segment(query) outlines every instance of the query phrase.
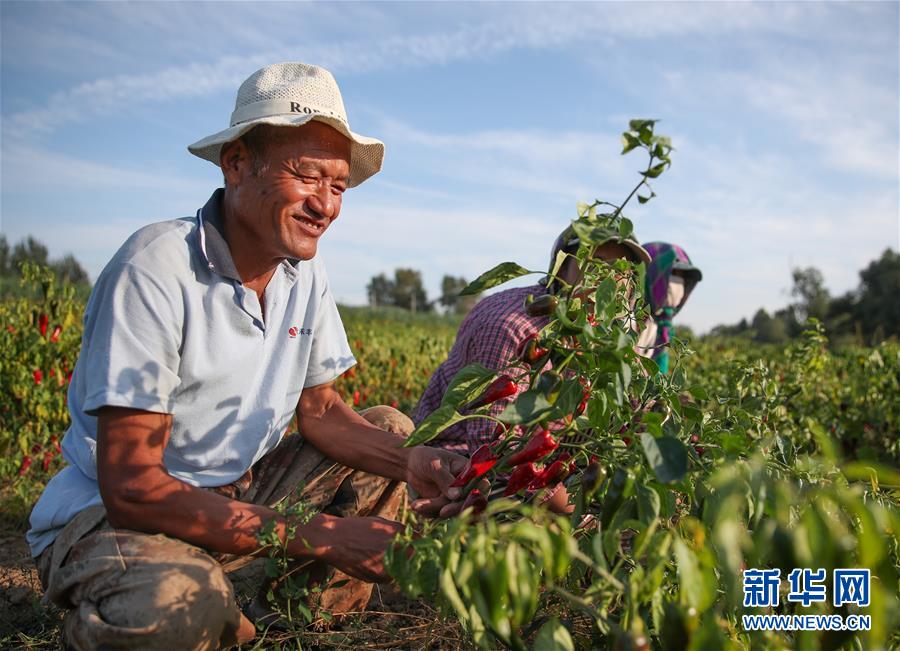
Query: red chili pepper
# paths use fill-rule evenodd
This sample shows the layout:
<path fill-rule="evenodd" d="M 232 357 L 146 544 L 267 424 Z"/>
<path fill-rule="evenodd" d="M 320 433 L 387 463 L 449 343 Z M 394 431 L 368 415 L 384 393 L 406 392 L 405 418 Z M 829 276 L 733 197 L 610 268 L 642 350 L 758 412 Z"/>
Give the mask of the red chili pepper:
<path fill-rule="evenodd" d="M 27 455 L 23 457 L 22 462 L 18 471 L 18 476 L 24 476 L 32 464 L 32 457 Z"/>
<path fill-rule="evenodd" d="M 584 389 L 582 400 L 576 409 L 576 417 L 581 415 L 585 410 L 587 406 L 588 402 L 590 398 L 590 390 Z"/>
<path fill-rule="evenodd" d="M 360 404 L 360 393 L 357 389 L 353 394 L 353 405 L 355 406 L 359 406 Z"/>
<path fill-rule="evenodd" d="M 510 496 L 527 487 L 539 474 L 533 463 L 525 463 L 516 466 L 510 475 L 507 486 L 504 492 L 504 496 Z"/>
<path fill-rule="evenodd" d="M 43 375 L 42 371 L 38 369 L 33 372 L 33 378 L 36 385 L 42 384 L 41 383 L 43 379 Z"/>
<path fill-rule="evenodd" d="M 57 453 L 61 453 L 61 446 L 57 436 L 53 434 L 50 438 L 50 442 L 54 447 Z"/>
<path fill-rule="evenodd" d="M 58 343 L 59 339 L 62 329 L 61 325 L 56 325 L 50 337 L 50 343 Z"/>
<path fill-rule="evenodd" d="M 537 341 L 538 333 L 532 333 L 523 343 L 520 350 L 520 355 L 522 359 L 526 364 L 533 365 L 549 353 L 549 349 L 538 346 Z"/>
<path fill-rule="evenodd" d="M 39 331 L 41 336 L 44 337 L 47 331 L 49 323 L 49 318 L 46 314 L 42 313 L 38 316 Z"/>
<path fill-rule="evenodd" d="M 42 464 L 42 471 L 47 472 L 52 461 L 53 457 L 53 453 L 50 449 L 44 453 Z"/>
<path fill-rule="evenodd" d="M 473 489 L 469 494 L 463 504 L 463 510 L 472 506 L 473 514 L 477 515 L 484 511 L 487 506 L 487 500 L 478 489 Z"/>
<path fill-rule="evenodd" d="M 485 444 L 475 450 L 464 469 L 451 484 L 451 487 L 463 487 L 472 480 L 483 475 L 487 472 L 496 464 L 498 459 L 489 445 Z"/>
<path fill-rule="evenodd" d="M 490 384 L 482 395 L 464 406 L 464 410 L 472 410 L 480 407 L 514 395 L 517 390 L 517 385 L 512 379 L 505 375 L 501 375 Z"/>
<path fill-rule="evenodd" d="M 558 481 L 563 481 L 574 469 L 574 464 L 568 464 L 571 455 L 567 453 L 563 453 L 560 457 L 544 469 L 528 486 L 529 490 L 538 490 Z"/>
<path fill-rule="evenodd" d="M 559 444 L 550 433 L 549 430 L 541 429 L 529 440 L 525 446 L 513 454 L 509 460 L 509 465 L 514 466 L 539 460 L 557 448 Z"/>

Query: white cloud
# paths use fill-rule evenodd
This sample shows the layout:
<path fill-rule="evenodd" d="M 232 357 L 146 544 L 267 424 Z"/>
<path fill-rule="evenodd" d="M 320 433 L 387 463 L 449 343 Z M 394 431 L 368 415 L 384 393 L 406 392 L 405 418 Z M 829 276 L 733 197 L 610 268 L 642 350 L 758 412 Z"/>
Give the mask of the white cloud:
<path fill-rule="evenodd" d="M 162 30 L 166 44 L 180 38 L 190 44 L 216 37 L 220 52 L 230 50 L 234 41 L 260 47 L 254 52 L 230 54 L 208 61 L 172 65 L 156 71 L 99 78 L 53 94 L 43 105 L 9 115 L 5 122 L 13 131 L 50 131 L 91 115 L 104 114 L 137 102 L 163 102 L 235 88 L 248 73 L 272 61 L 302 57 L 346 74 L 445 64 L 455 61 L 470 60 L 510 50 L 570 47 L 573 43 L 603 39 L 646 39 L 675 34 L 724 33 L 754 29 L 783 31 L 807 24 L 811 14 L 831 13 L 827 9 L 808 7 L 802 14 L 786 5 L 741 4 L 739 9 L 733 5 L 711 3 L 686 5 L 667 3 L 620 3 L 580 4 L 479 6 L 471 7 L 453 5 L 451 14 L 462 13 L 468 20 L 455 29 L 375 38 L 368 32 L 337 43 L 331 39 L 315 41 L 309 33 L 298 46 L 296 25 L 303 26 L 305 19 L 317 24 L 315 13 L 304 7 L 282 3 L 249 9 L 241 4 L 196 5 L 175 3 L 112 5 L 100 9 L 123 30 Z M 271 19 L 274 10 L 282 17 L 267 39 L 261 29 L 252 26 Z M 76 11 L 71 20 L 89 22 L 101 33 L 96 16 Z M 90 45 L 66 36 L 78 51 Z M 188 24 L 192 29 L 172 34 L 172 26 Z M 344 9 L 371 13 L 371 9 L 342 4 Z M 436 14 L 442 15 L 451 8 L 436 7 Z M 323 8 L 327 18 L 333 9 Z M 182 13 L 183 21 L 172 19 Z"/>
<path fill-rule="evenodd" d="M 4 192 L 45 191 L 52 186 L 54 193 L 64 189 L 92 187 L 98 189 L 123 188 L 164 190 L 168 192 L 185 193 L 207 187 L 202 180 L 161 173 L 142 167 L 129 168 L 96 162 L 18 143 L 13 143 L 4 147 L 2 184 Z"/>

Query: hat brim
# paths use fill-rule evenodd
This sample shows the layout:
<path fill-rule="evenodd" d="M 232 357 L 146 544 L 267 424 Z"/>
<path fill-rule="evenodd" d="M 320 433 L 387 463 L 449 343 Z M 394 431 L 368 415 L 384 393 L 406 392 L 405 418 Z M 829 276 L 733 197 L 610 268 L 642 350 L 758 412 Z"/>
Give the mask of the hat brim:
<path fill-rule="evenodd" d="M 626 237 L 622 237 L 618 235 L 611 235 L 610 237 L 598 242 L 597 247 L 607 243 L 612 242 L 621 244 L 630 250 L 639 260 L 641 262 L 648 265 L 652 259 L 648 251 L 637 242 Z"/>
<path fill-rule="evenodd" d="M 673 265 L 673 270 L 681 271 L 683 276 L 687 278 L 693 279 L 695 283 L 701 281 L 703 277 L 700 269 L 690 264 L 678 260 L 677 259 Z"/>
<path fill-rule="evenodd" d="M 283 115 L 270 116 L 244 122 L 207 137 L 188 146 L 188 152 L 220 166 L 220 155 L 222 146 L 237 139 L 258 125 L 266 124 L 275 126 L 294 127 L 302 126 L 313 120 L 319 121 L 327 124 L 351 140 L 351 151 L 349 187 L 355 187 L 378 172 L 382 166 L 384 155 L 384 144 L 379 140 L 354 133 L 340 120 L 321 114 Z"/>

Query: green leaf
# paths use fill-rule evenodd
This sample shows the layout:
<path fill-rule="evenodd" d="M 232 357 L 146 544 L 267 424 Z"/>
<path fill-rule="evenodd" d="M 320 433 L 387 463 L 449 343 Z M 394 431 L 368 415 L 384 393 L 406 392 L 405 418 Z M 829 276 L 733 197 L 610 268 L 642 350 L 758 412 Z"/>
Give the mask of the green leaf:
<path fill-rule="evenodd" d="M 573 413 L 581 402 L 583 398 L 584 387 L 577 380 L 571 379 L 565 379 L 555 402 L 556 411 L 562 416 Z"/>
<path fill-rule="evenodd" d="M 553 617 L 548 621 L 542 627 L 535 640 L 533 647 L 534 651 L 574 651 L 575 648 L 574 643 L 569 632 L 566 628 L 557 618 Z"/>
<path fill-rule="evenodd" d="M 640 140 L 629 132 L 623 132 L 621 139 L 623 145 L 623 149 L 621 153 L 623 155 L 636 148 L 640 146 Z"/>
<path fill-rule="evenodd" d="M 423 444 L 433 439 L 444 430 L 454 424 L 466 418 L 455 411 L 455 407 L 451 405 L 444 405 L 433 412 L 417 427 L 404 443 L 404 447 L 411 447 Z"/>
<path fill-rule="evenodd" d="M 572 222 L 573 229 L 578 236 L 582 245 L 588 246 L 598 244 L 617 239 L 620 237 L 616 229 L 605 223 L 598 224 L 596 221 L 590 222 L 582 220 Z"/>
<path fill-rule="evenodd" d="M 595 317 L 600 318 L 602 314 L 601 310 L 610 304 L 613 300 L 615 295 L 616 289 L 615 281 L 611 278 L 606 278 L 598 285 L 595 294 Z"/>
<path fill-rule="evenodd" d="M 568 257 L 568 253 L 567 255 L 563 250 L 557 252 L 555 260 L 552 268 L 550 274 L 551 277 L 555 278 L 557 277 L 562 266 Z"/>
<path fill-rule="evenodd" d="M 887 465 L 872 461 L 865 460 L 863 461 L 853 461 L 846 464 L 841 467 L 843 474 L 851 481 L 857 481 L 874 482 L 883 486 L 896 487 L 900 487 L 900 471 L 897 470 Z"/>
<path fill-rule="evenodd" d="M 462 368 L 454 376 L 445 392 L 441 402 L 441 406 L 456 406 L 469 401 L 480 395 L 485 387 L 492 381 L 496 374 L 495 372 L 478 363 L 473 363 Z"/>
<path fill-rule="evenodd" d="M 694 386 L 689 389 L 690 394 L 697 400 L 704 401 L 709 400 L 709 395 L 708 391 L 704 388 L 698 386 Z"/>
<path fill-rule="evenodd" d="M 660 497 L 656 490 L 646 485 L 639 485 L 637 488 L 637 495 L 638 517 L 640 521 L 648 525 L 655 521 L 659 517 L 661 509 L 661 502 Z"/>
<path fill-rule="evenodd" d="M 676 537 L 674 541 L 674 549 L 677 565 L 680 592 L 682 602 L 699 610 L 706 602 L 703 580 L 698 560 L 694 553 L 682 539 Z"/>
<path fill-rule="evenodd" d="M 687 451 L 682 442 L 675 438 L 668 436 L 657 438 L 645 431 L 641 436 L 641 441 L 646 458 L 660 482 L 667 483 L 678 481 L 686 475 L 688 467 L 688 458 Z"/>
<path fill-rule="evenodd" d="M 629 363 L 622 359 L 621 366 L 621 374 L 623 386 L 626 391 L 631 384 L 632 376 L 632 370 Z"/>
<path fill-rule="evenodd" d="M 639 360 L 643 366 L 649 377 L 656 377 L 659 373 L 659 368 L 657 363 L 653 359 L 649 357 L 645 357 L 641 356 Z"/>
<path fill-rule="evenodd" d="M 459 296 L 475 295 L 483 291 L 524 275 L 543 272 L 530 271 L 513 262 L 504 262 L 481 275 L 464 288 Z"/>
<path fill-rule="evenodd" d="M 631 119 L 629 122 L 629 129 L 632 131 L 639 131 L 647 127 L 652 127 L 658 120 L 642 119 Z"/>
<path fill-rule="evenodd" d="M 666 167 L 666 163 L 660 163 L 641 173 L 641 175 L 647 178 L 656 178 L 662 174 Z"/>
<path fill-rule="evenodd" d="M 807 424 L 823 456 L 832 463 L 836 463 L 838 459 L 838 453 L 834 442 L 829 435 L 821 425 L 810 418 L 807 418 Z"/>
<path fill-rule="evenodd" d="M 539 420 L 553 409 L 553 405 L 547 401 L 544 395 L 537 391 L 532 390 L 521 393 L 512 404 L 508 405 L 498 417 L 503 422 L 510 424 L 529 424 Z"/>
<path fill-rule="evenodd" d="M 639 194 L 638 193 L 637 198 L 640 204 L 644 204 L 650 200 L 651 199 L 657 196 L 652 190 L 650 194 L 651 195 L 643 196 Z"/>
<path fill-rule="evenodd" d="M 618 227 L 618 233 L 620 237 L 625 238 L 632 234 L 634 229 L 632 221 L 626 218 L 622 218 L 619 222 Z"/>
<path fill-rule="evenodd" d="M 662 436 L 662 423 L 665 417 L 664 414 L 656 412 L 647 412 L 642 417 L 641 422 L 653 436 Z"/>

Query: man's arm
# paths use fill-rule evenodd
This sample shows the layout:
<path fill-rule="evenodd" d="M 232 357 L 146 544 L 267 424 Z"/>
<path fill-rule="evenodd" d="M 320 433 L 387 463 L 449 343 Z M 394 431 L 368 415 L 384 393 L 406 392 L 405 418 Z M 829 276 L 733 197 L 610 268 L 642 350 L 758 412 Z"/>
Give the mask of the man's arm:
<path fill-rule="evenodd" d="M 97 468 L 99 487 L 109 522 L 115 527 L 168 535 L 216 552 L 247 554 L 260 550 L 255 536 L 266 523 L 274 520 L 279 536 L 284 539 L 287 520 L 269 508 L 236 501 L 206 490 L 189 485 L 169 475 L 164 465 L 163 454 L 168 442 L 172 421 L 171 415 L 117 407 L 105 407 L 98 412 Z M 298 527 L 296 537 L 288 543 L 288 551 L 293 557 L 320 559 L 350 574 L 366 580 L 384 580 L 385 576 L 381 558 L 400 526 L 380 518 L 341 518 L 319 514 L 306 524 Z"/>
<path fill-rule="evenodd" d="M 439 449 L 422 446 L 403 448 L 404 438 L 376 427 L 367 421 L 343 401 L 331 382 L 302 390 L 297 409 L 297 417 L 303 437 L 329 458 L 350 467 L 400 481 L 405 481 L 422 497 L 411 504 L 413 509 L 425 515 L 448 517 L 458 512 L 461 504 L 453 502 L 461 496 L 458 488 L 449 488 L 456 476 L 466 466 L 466 459 L 458 455 Z"/>

